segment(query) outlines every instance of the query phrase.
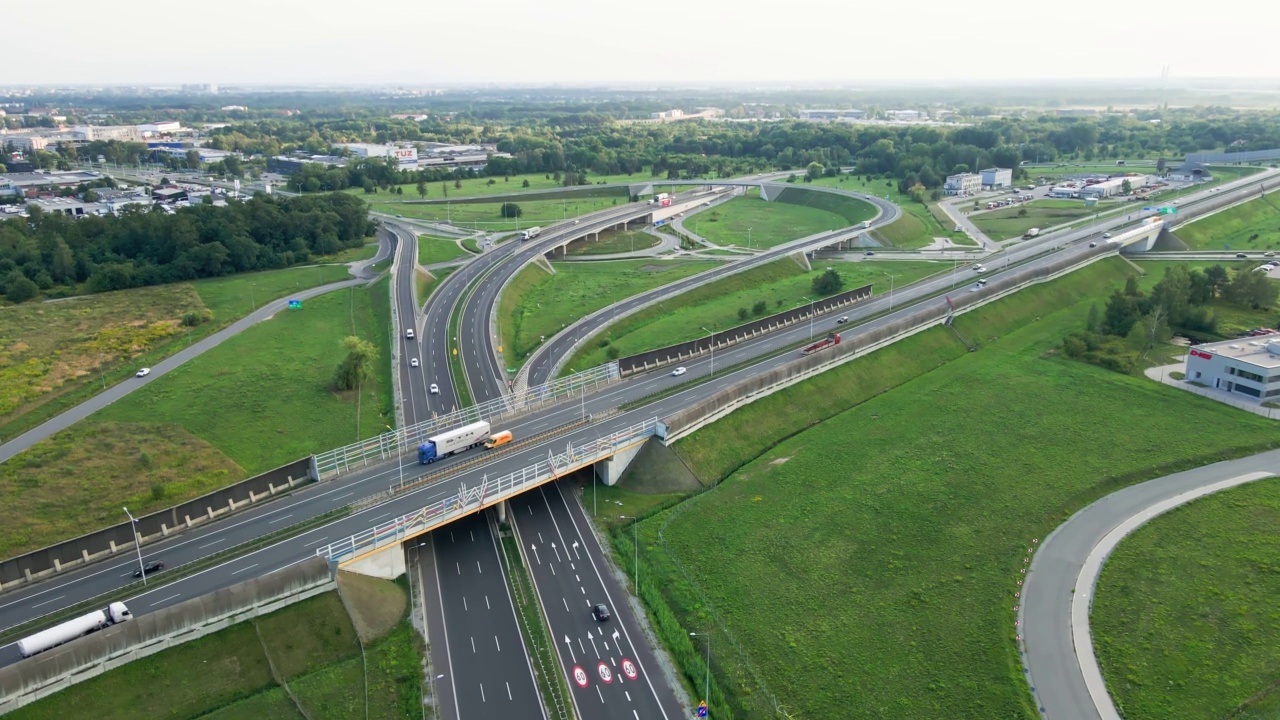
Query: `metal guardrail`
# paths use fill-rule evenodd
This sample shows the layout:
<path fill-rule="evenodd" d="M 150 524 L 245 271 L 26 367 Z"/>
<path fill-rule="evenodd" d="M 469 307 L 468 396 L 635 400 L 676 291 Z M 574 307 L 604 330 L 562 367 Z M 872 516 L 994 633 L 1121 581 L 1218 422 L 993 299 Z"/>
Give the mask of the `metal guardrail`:
<path fill-rule="evenodd" d="M 471 487 L 461 483 L 457 494 L 440 500 L 419 510 L 393 519 L 344 539 L 319 548 L 316 554 L 332 562 L 347 563 L 448 523 L 468 513 L 476 512 L 531 488 L 612 456 L 619 450 L 655 435 L 661 437 L 666 434 L 665 425 L 655 418 L 645 421 L 575 447 L 570 442 L 561 453 L 549 452 L 546 460 L 493 480 L 485 476 L 479 485 Z"/>
<path fill-rule="evenodd" d="M 618 363 L 610 362 L 603 365 L 477 405 L 468 407 L 342 447 L 315 455 L 315 468 L 320 480 L 327 480 L 347 472 L 398 457 L 410 452 L 428 438 L 440 432 L 481 420 L 498 422 L 591 392 L 620 378 Z"/>

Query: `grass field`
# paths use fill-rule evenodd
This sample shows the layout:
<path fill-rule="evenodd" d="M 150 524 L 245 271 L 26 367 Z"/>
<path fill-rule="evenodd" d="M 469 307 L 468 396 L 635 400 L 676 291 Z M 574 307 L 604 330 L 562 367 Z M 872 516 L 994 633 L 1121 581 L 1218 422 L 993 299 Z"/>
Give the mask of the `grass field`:
<path fill-rule="evenodd" d="M 984 234 L 997 241 L 1020 237 L 1031 228 L 1039 228 L 1043 231 L 1054 226 L 1071 222 L 1113 210 L 1118 206 L 1114 204 L 1100 204 L 1095 207 L 1086 207 L 1081 200 L 1044 199 L 1000 209 L 971 214 L 969 218 Z M 1026 216 L 1018 216 L 1025 209 Z"/>
<path fill-rule="evenodd" d="M 390 391 L 388 278 L 370 288 L 339 291 L 306 301 L 301 311 L 287 311 L 246 331 L 69 428 L 38 444 L 0 467 L 0 504 L 23 511 L 8 519 L 0 535 L 0 556 L 7 556 L 119 522 L 123 503 L 139 514 L 169 506 L 309 454 L 380 433 L 393 419 Z M 375 382 L 364 388 L 358 431 L 356 393 L 335 393 L 330 382 L 343 354 L 338 342 L 351 333 L 373 341 L 384 359 L 376 365 Z"/>
<path fill-rule="evenodd" d="M 570 243 L 567 250 L 568 255 L 584 256 L 623 253 L 648 249 L 656 246 L 661 243 L 661 238 L 649 233 L 638 230 L 629 230 L 623 231 L 609 230 L 600 233 L 599 239 L 595 241 L 585 238 Z"/>
<path fill-rule="evenodd" d="M 416 286 L 418 299 L 419 304 L 425 304 L 426 300 L 430 295 L 443 281 L 447 276 L 457 269 L 456 267 L 445 267 L 434 270 L 428 275 L 425 270 L 418 270 Z"/>
<path fill-rule="evenodd" d="M 361 247 L 345 249 L 333 255 L 323 256 L 315 258 L 315 262 L 319 264 L 336 263 L 340 263 L 344 264 L 357 261 L 371 259 L 376 255 L 379 243 L 375 240 L 365 244 Z"/>
<path fill-rule="evenodd" d="M 872 219 L 876 215 L 877 209 L 874 205 L 856 198 L 818 191 L 807 191 L 801 184 L 784 189 L 778 196 L 775 202 L 797 205 L 828 211 L 843 218 L 847 227 Z"/>
<path fill-rule="evenodd" d="M 892 273 L 895 288 L 904 286 L 925 276 L 949 269 L 950 263 L 932 262 L 896 262 L 890 263 L 829 261 L 815 262 L 815 270 L 807 272 L 791 259 L 781 259 L 758 268 L 709 283 L 623 319 L 606 330 L 605 334 L 582 347 L 566 366 L 565 373 L 571 368 L 587 368 L 607 362 L 610 349 L 621 357 L 705 336 L 704 327 L 716 331 L 728 329 L 744 322 L 739 316 L 739 308 L 752 308 L 758 301 L 765 301 L 767 309 L 761 316 L 806 304 L 805 296 L 812 297 L 812 280 L 827 267 L 834 267 L 845 280 L 844 291 L 873 283 L 875 295 L 888 294 L 890 283 L 884 272 Z"/>
<path fill-rule="evenodd" d="M 371 200 L 371 210 L 409 218 L 438 221 L 448 221 L 457 226 L 494 232 L 522 230 L 537 225 L 546 225 L 582 215 L 615 207 L 626 202 L 626 198 L 597 197 L 560 200 L 530 200 L 517 203 L 523 212 L 519 219 L 503 219 L 500 214 L 501 203 L 474 203 L 438 205 L 388 203 Z"/>
<path fill-rule="evenodd" d="M 636 173 L 631 175 L 592 175 L 588 177 L 591 184 L 565 187 L 561 181 L 554 180 L 552 176 L 540 174 L 513 175 L 506 179 L 502 177 L 483 177 L 461 180 L 461 188 L 455 187 L 452 180 L 446 182 L 443 189 L 440 182 L 427 183 L 425 199 L 419 196 L 416 183 L 401 185 L 403 194 L 394 196 L 395 200 L 431 200 L 447 198 L 467 198 L 520 193 L 535 190 L 545 190 L 588 191 L 601 182 L 610 183 L 643 183 L 662 178 L 653 178 L 647 173 Z M 384 201 L 392 197 L 386 191 L 370 195 L 364 193 L 362 189 L 350 189 L 349 192 L 372 202 Z M 522 185 L 526 179 L 529 183 L 529 188 Z"/>
<path fill-rule="evenodd" d="M 1090 500 L 1134 481 L 1280 444 L 1266 420 L 1144 380 L 1057 358 L 1051 353 L 1066 332 L 1083 326 L 1089 305 L 1123 284 L 1128 268 L 1121 260 L 1109 260 L 960 316 L 955 328 L 981 346 L 972 354 L 947 330 L 935 328 L 755 402 L 677 444 L 677 451 L 705 484 L 727 476 L 717 489 L 641 522 L 642 582 L 652 583 L 688 630 L 702 631 L 715 622 L 715 677 L 741 716 L 767 716 L 770 693 L 798 717 L 963 718 L 1034 717 L 1014 642 L 1012 597 L 1024 547 Z M 1187 416 L 1197 416 L 1197 433 L 1185 433 Z"/>
<path fill-rule="evenodd" d="M 685 228 L 715 244 L 724 246 L 733 245 L 758 249 L 768 248 L 814 234 L 848 226 L 843 217 L 827 210 L 779 202 L 767 202 L 757 197 L 739 197 L 687 217 L 684 223 Z"/>
<path fill-rule="evenodd" d="M 1269 194 L 1216 213 L 1177 228 L 1175 234 L 1193 249 L 1220 250 L 1272 250 L 1280 245 L 1280 200 Z"/>
<path fill-rule="evenodd" d="M 935 237 L 944 237 L 963 244 L 972 244 L 963 233 L 954 233 L 954 226 L 942 216 L 935 203 L 922 204 L 914 201 L 908 196 L 898 192 L 896 182 L 877 180 L 866 183 L 857 175 L 818 178 L 811 184 L 879 196 L 885 198 L 901 207 L 904 213 L 898 220 L 872 233 L 874 237 L 891 246 L 903 249 L 913 249 L 929 245 Z"/>
<path fill-rule="evenodd" d="M 197 717 L 223 720 L 270 717 L 276 720 L 305 717 L 272 675 L 270 659 L 281 679 L 287 683 L 310 719 L 364 717 L 365 685 L 368 681 L 369 718 L 416 717 L 420 700 L 421 665 L 418 659 L 420 642 L 406 620 L 367 644 L 367 675 L 353 624 L 336 592 L 329 592 L 294 604 L 273 613 L 126 664 L 13 712 L 9 717 L 19 720 L 56 717 L 106 720 L 138 718 L 184 720 Z M 353 606 L 364 601 L 354 597 Z"/>
<path fill-rule="evenodd" d="M 0 309 L 0 439 L 10 439 L 116 383 L 130 379 L 139 367 L 149 366 L 249 313 L 254 306 L 298 290 L 349 278 L 345 265 L 323 265 L 241 275 L 86 296 L 46 303 L 29 303 Z M 204 310 L 212 312 L 213 320 L 189 329 L 181 324 L 184 313 Z"/>
<path fill-rule="evenodd" d="M 418 235 L 418 264 L 425 266 L 471 256 L 468 252 L 460 247 L 454 239 L 436 237 L 428 235 Z"/>
<path fill-rule="evenodd" d="M 500 297 L 497 318 L 507 367 L 519 367 L 545 338 L 550 338 L 567 325 L 589 313 L 636 294 L 706 270 L 717 265 L 716 261 L 676 261 L 651 259 L 588 263 L 555 263 L 556 275 L 551 275 L 534 265 L 526 266 L 509 284 Z"/>
<path fill-rule="evenodd" d="M 1201 499 L 1153 520 L 1124 540 L 1106 562 L 1092 607 L 1091 626 L 1096 650 L 1111 696 L 1128 720 L 1167 718 L 1208 719 L 1235 717 L 1245 708 L 1256 712 L 1263 700 L 1275 706 L 1280 669 L 1280 615 L 1273 601 L 1280 592 L 1280 577 L 1275 560 L 1280 553 L 1280 480 L 1267 479 Z"/>

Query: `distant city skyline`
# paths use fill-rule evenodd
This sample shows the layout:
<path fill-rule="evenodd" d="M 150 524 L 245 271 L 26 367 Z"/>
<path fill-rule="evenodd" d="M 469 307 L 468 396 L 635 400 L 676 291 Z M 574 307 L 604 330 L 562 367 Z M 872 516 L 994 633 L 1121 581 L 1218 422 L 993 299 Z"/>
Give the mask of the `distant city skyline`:
<path fill-rule="evenodd" d="M 1209 6 L 1178 0 L 1162 3 L 972 5 L 944 0 L 920 0 L 908 6 L 827 0 L 797 0 L 748 6 L 728 0 L 700 0 L 685 4 L 604 5 L 595 0 L 476 0 L 466 3 L 423 3 L 393 0 L 366 7 L 328 0 L 225 1 L 217 5 L 177 3 L 157 12 L 102 12 L 101 3 L 76 0 L 50 4 L 23 0 L 6 10 L 6 55 L 15 60 L 0 79 L 1 85 L 169 85 L 203 83 L 226 85 L 602 85 L 606 86 L 759 83 L 763 84 L 1012 83 L 1040 80 L 1085 81 L 1131 78 L 1158 82 L 1163 66 L 1170 67 L 1170 81 L 1185 84 L 1199 78 L 1280 79 L 1280 56 L 1270 50 L 1272 26 L 1256 14 L 1260 6 L 1240 0 L 1220 0 Z"/>

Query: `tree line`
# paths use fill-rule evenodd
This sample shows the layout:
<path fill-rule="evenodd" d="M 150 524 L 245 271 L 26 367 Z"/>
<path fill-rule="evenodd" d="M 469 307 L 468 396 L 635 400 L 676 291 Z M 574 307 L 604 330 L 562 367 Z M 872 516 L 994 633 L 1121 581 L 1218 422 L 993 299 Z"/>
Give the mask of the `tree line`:
<path fill-rule="evenodd" d="M 10 302 L 21 302 L 43 295 L 51 297 L 125 289 L 258 270 L 278 269 L 362 245 L 375 229 L 364 204 L 358 197 L 337 193 L 284 198 L 258 194 L 246 201 L 231 201 L 224 207 L 202 204 L 176 209 L 128 207 L 118 215 L 71 218 L 30 207 L 30 218 L 0 220 L 0 290 Z"/>

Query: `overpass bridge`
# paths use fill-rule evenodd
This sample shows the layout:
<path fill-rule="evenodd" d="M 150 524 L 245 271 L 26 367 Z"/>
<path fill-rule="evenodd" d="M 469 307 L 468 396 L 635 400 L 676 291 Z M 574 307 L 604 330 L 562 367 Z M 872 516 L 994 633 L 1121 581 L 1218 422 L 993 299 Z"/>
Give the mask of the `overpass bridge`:
<path fill-rule="evenodd" d="M 1145 252 L 1151 250 L 1165 227 L 1164 223 L 1160 217 L 1153 217 L 1145 220 L 1138 226 L 1114 235 L 1105 241 L 1111 244 L 1118 245 L 1121 251 L 1128 251 Z"/>
<path fill-rule="evenodd" d="M 666 438 L 667 427 L 655 418 L 647 420 L 576 446 L 568 442 L 562 452 L 548 451 L 547 459 L 494 479 L 484 475 L 477 486 L 460 483 L 458 492 L 413 512 L 405 514 L 317 549 L 316 554 L 339 568 L 391 579 L 404 572 L 404 554 L 401 550 L 402 543 L 468 515 L 497 505 L 500 520 L 505 520 L 505 502 L 517 495 L 597 463 L 602 463 L 603 480 L 608 486 L 616 483 L 625 467 L 650 437 Z"/>

